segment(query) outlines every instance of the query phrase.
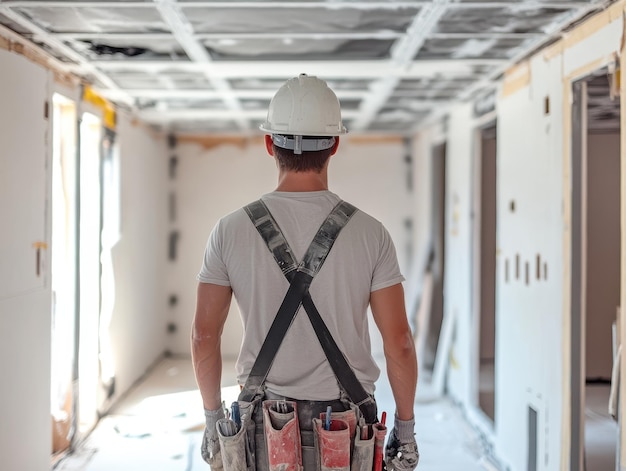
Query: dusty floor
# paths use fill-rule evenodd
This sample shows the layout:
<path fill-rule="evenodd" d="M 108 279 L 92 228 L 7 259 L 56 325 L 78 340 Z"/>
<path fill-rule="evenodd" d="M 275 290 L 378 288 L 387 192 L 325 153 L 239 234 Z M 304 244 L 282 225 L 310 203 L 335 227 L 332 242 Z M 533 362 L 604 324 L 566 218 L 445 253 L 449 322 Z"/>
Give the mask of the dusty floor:
<path fill-rule="evenodd" d="M 61 461 L 55 469 L 61 471 L 118 471 L 144 469 L 156 471 L 197 471 L 210 469 L 200 457 L 199 447 L 201 442 L 204 419 L 200 397 L 194 378 L 190 358 L 166 358 L 113 409 L 110 414 L 102 419 L 94 431 L 77 452 Z M 415 408 L 417 440 L 421 451 L 420 471 L 473 471 L 496 470 L 483 458 L 481 441 L 467 424 L 456 406 L 446 399 L 439 399 L 425 403 L 417 403 Z M 232 364 L 225 364 L 224 368 L 223 387 L 223 399 L 229 404 L 238 393 Z M 392 416 L 394 410 L 389 385 L 381 374 L 381 380 L 377 386 L 377 399 L 381 410 Z"/>

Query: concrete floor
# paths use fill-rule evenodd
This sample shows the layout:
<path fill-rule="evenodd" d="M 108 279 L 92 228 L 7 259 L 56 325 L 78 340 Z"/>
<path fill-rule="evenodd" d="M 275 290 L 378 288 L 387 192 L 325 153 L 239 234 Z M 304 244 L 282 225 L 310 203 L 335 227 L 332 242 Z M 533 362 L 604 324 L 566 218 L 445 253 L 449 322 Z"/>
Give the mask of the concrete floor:
<path fill-rule="evenodd" d="M 596 471 L 614 471 L 617 445 L 618 431 L 617 424 L 608 412 L 608 407 L 610 391 L 610 386 L 601 384 L 587 384 L 586 389 L 585 435 L 585 453 L 586 469 Z"/>
<path fill-rule="evenodd" d="M 201 399 L 195 383 L 190 358 L 165 358 L 104 417 L 92 433 L 75 453 L 61 460 L 55 469 L 62 471 L 118 471 L 144 469 L 159 471 L 205 471 L 210 468 L 203 462 L 199 451 L 204 423 Z M 472 471 L 497 470 L 483 455 L 481 440 L 463 418 L 459 409 L 445 397 L 425 403 L 416 403 L 415 411 L 417 439 L 421 455 L 419 471 Z M 393 417 L 394 408 L 390 388 L 383 373 L 376 392 L 380 410 Z M 238 394 L 232 363 L 224 365 L 223 384 L 223 398 L 228 405 Z"/>

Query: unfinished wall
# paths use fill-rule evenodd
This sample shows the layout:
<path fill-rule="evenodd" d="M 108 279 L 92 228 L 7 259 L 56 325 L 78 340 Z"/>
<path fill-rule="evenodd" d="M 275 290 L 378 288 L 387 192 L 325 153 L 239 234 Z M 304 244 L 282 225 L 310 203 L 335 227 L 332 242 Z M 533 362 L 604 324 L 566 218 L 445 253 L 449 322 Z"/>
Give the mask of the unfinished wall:
<path fill-rule="evenodd" d="M 273 159 L 267 155 L 262 139 L 250 139 L 242 148 L 230 143 L 207 148 L 180 140 L 175 152 L 179 159 L 179 172 L 174 186 L 177 202 L 177 219 L 174 225 L 180 234 L 177 259 L 169 265 L 169 291 L 178 295 L 179 303 L 170 310 L 171 320 L 177 324 L 177 331 L 168 337 L 168 347 L 175 353 L 190 354 L 189 336 L 191 323 L 195 308 L 196 276 L 199 270 L 208 235 L 220 217 L 256 199 L 262 194 L 273 191 L 277 183 L 277 173 Z M 402 140 L 358 143 L 345 138 L 330 164 L 330 189 L 380 220 L 387 226 L 397 246 L 402 269 L 406 272 L 406 248 L 409 238 L 405 228 L 405 220 L 410 216 L 410 200 L 404 182 L 408 179 L 404 145 Z M 234 358 L 238 354 L 241 338 L 241 325 L 234 302 L 222 339 L 222 354 Z"/>
<path fill-rule="evenodd" d="M 51 445 L 50 390 L 50 350 L 51 294 L 49 280 L 49 251 L 42 250 L 39 277 L 36 272 L 36 251 L 32 244 L 38 242 L 49 242 L 49 226 L 46 215 L 50 197 L 46 166 L 47 152 L 45 142 L 48 125 L 43 113 L 50 77 L 45 70 L 12 53 L 0 50 L 0 142 L 0 215 L 4 229 L 0 235 L 1 247 L 0 279 L 3 285 L 0 291 L 0 366 L 3 386 L 0 390 L 0 450 L 3 469 L 48 469 Z"/>

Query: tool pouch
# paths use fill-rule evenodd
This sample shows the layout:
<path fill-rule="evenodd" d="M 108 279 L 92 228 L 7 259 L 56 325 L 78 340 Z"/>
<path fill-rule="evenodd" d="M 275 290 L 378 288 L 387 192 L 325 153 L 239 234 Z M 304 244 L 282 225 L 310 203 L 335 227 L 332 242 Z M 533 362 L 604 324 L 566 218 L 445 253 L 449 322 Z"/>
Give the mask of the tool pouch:
<path fill-rule="evenodd" d="M 329 431 L 324 429 L 322 420 L 318 419 L 313 419 L 313 427 L 315 442 L 315 446 L 319 459 L 320 471 L 349 471 L 350 467 L 350 432 L 348 424 L 344 420 L 336 419 L 331 419 Z"/>
<path fill-rule="evenodd" d="M 266 400 L 263 403 L 263 420 L 268 462 L 270 471 L 302 471 L 302 465 L 301 442 L 296 403 L 292 401 Z M 281 405 L 285 409 L 281 411 Z"/>
<path fill-rule="evenodd" d="M 384 451 L 383 447 L 387 430 L 386 426 L 379 422 L 372 425 L 374 440 L 374 471 L 379 471 L 382 469 L 382 465 L 384 456 Z"/>
<path fill-rule="evenodd" d="M 351 462 L 351 471 L 372 471 L 374 459 L 374 451 L 375 437 L 373 433 L 373 429 L 371 425 L 363 425 L 357 427 Z M 361 438 L 365 436 L 369 438 Z"/>
<path fill-rule="evenodd" d="M 351 404 L 349 410 L 337 412 L 336 410 L 331 413 L 331 420 L 342 420 L 346 422 L 348 426 L 349 430 L 350 442 L 350 451 L 352 452 L 354 445 L 355 441 L 355 435 L 357 427 L 357 419 L 359 415 L 358 406 Z M 326 416 L 326 412 L 322 412 L 320 415 L 321 422 L 325 424 Z"/>
<path fill-rule="evenodd" d="M 247 424 L 249 421 L 249 416 L 243 416 L 239 430 L 233 435 L 224 435 L 220 429 L 221 423 L 228 424 L 234 429 L 234 423 L 229 419 L 222 419 L 218 420 L 217 424 L 223 468 L 224 471 L 255 471 L 254 450 L 254 443 L 250 443 L 248 436 L 248 431 Z"/>
<path fill-rule="evenodd" d="M 251 402 L 238 400 L 241 424 L 236 434 L 232 436 L 223 436 L 220 432 L 218 424 L 218 433 L 224 471 L 267 471 L 267 456 L 265 452 L 265 446 L 263 432 L 262 408 L 261 407 L 262 397 L 257 396 Z"/>

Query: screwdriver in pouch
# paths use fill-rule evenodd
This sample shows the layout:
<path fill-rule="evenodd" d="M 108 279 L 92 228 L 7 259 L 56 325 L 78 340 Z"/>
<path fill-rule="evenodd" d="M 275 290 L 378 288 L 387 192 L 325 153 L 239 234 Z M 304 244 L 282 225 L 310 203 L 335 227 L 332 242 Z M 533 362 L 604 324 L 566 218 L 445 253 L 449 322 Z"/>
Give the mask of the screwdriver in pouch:
<path fill-rule="evenodd" d="M 234 401 L 231 405 L 231 417 L 236 426 L 236 430 L 238 431 L 241 425 L 240 417 L 240 413 L 239 406 L 237 401 Z"/>

